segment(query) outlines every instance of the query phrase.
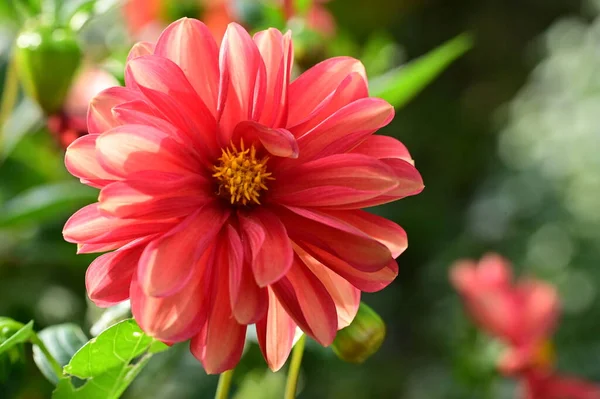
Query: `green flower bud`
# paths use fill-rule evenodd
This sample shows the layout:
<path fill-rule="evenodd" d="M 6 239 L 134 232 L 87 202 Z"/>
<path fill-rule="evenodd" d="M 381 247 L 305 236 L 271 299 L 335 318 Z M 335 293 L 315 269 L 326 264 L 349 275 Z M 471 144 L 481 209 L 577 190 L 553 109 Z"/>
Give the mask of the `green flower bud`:
<path fill-rule="evenodd" d="M 352 323 L 347 327 L 338 332 L 332 346 L 334 353 L 342 360 L 352 363 L 362 363 L 379 350 L 385 338 L 386 332 L 386 328 L 384 323 L 380 316 L 373 310 L 365 304 L 361 302 L 356 316 Z"/>
<path fill-rule="evenodd" d="M 52 114 L 60 110 L 67 95 L 69 88 L 82 59 L 82 52 L 74 32 L 67 28 L 54 27 L 42 21 L 32 19 L 25 27 L 16 38 L 15 60 L 20 79 L 27 95 L 36 100 L 46 114 Z"/>

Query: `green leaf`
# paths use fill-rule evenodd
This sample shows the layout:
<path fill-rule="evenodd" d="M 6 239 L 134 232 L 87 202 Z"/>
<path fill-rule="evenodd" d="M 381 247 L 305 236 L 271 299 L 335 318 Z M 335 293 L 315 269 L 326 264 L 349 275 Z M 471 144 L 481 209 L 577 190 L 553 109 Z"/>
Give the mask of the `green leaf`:
<path fill-rule="evenodd" d="M 454 61 L 461 56 L 473 46 L 473 38 L 468 34 L 461 34 L 453 39 L 425 55 L 399 68 L 374 79 L 370 83 L 370 92 L 371 96 L 381 98 L 387 101 L 395 107 L 398 108 L 404 105 L 421 91 L 429 84 Z"/>
<path fill-rule="evenodd" d="M 4 134 L 2 150 L 0 154 L 0 162 L 6 159 L 17 145 L 27 134 L 38 130 L 42 123 L 44 118 L 41 110 L 34 101 L 28 98 L 24 98 L 16 107 L 6 122 L 3 130 Z"/>
<path fill-rule="evenodd" d="M 16 345 L 27 341 L 30 339 L 33 332 L 33 321 L 31 321 L 23 326 L 14 333 L 10 335 L 7 339 L 0 344 L 0 355 L 2 354 Z M 5 324 L 3 326 L 7 327 L 9 322 L 5 320 L 3 320 Z M 9 319 L 7 319 L 15 323 L 17 323 Z"/>
<path fill-rule="evenodd" d="M 129 301 L 125 301 L 114 306 L 107 308 L 89 330 L 93 337 L 98 335 L 111 326 L 123 320 L 131 317 L 131 307 Z"/>
<path fill-rule="evenodd" d="M 295 8 L 296 12 L 300 15 L 304 15 L 309 11 L 312 6 L 313 0 L 295 0 Z"/>
<path fill-rule="evenodd" d="M 70 212 L 82 206 L 97 200 L 98 191 L 74 181 L 51 184 L 35 187 L 22 193 L 8 201 L 0 209 L 0 228 L 13 226 L 24 223 L 36 223 L 55 218 L 59 215 Z"/>
<path fill-rule="evenodd" d="M 69 376 L 60 380 L 53 394 L 52 399 L 116 399 L 121 395 L 154 354 L 166 350 L 168 346 L 144 334 L 137 324 L 132 318 L 116 324 L 88 342 L 75 354 L 64 370 Z M 73 385 L 77 380 L 72 377 L 83 380 L 83 384 Z"/>
<path fill-rule="evenodd" d="M 49 327 L 39 332 L 38 337 L 44 344 L 54 359 L 63 367 L 67 365 L 73 356 L 88 340 L 88 339 L 80 327 L 74 324 L 62 324 Z M 33 345 L 33 357 L 34 361 L 44 376 L 51 382 L 56 385 L 61 377 L 56 375 L 50 363 L 47 358 L 43 353 L 39 346 Z"/>

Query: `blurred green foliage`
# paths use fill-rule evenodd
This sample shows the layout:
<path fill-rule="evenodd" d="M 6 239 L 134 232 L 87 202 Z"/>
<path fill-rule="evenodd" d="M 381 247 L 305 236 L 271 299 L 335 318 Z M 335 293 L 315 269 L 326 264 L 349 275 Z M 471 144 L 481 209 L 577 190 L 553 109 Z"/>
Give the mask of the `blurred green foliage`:
<path fill-rule="evenodd" d="M 343 54 L 361 58 L 371 78 L 371 90 L 402 106 L 393 123 L 381 132 L 398 138 L 407 145 L 427 185 L 422 195 L 372 210 L 401 224 L 408 231 L 410 247 L 399 259 L 400 274 L 396 282 L 382 292 L 362 297 L 387 323 L 387 337 L 381 350 L 362 365 L 343 364 L 331 351 L 309 342 L 304 358 L 299 397 L 315 399 L 426 398 L 515 398 L 515 383 L 499 378 L 493 367 L 499 350 L 498 344 L 477 332 L 466 317 L 446 278 L 449 265 L 459 257 L 475 257 L 494 249 L 514 260 L 519 270 L 552 281 L 561 291 L 564 314 L 556 339 L 560 370 L 600 382 L 600 367 L 595 360 L 600 350 L 600 307 L 597 298 L 600 227 L 598 215 L 598 133 L 600 24 L 592 23 L 596 9 L 573 0 L 466 0 L 458 3 L 441 0 L 369 0 L 333 0 L 325 5 L 338 22 L 335 36 L 326 39 L 297 19 L 289 24 L 293 30 L 299 68 L 305 68 L 326 57 Z M 86 334 L 102 313 L 85 299 L 84 272 L 94 255 L 75 255 L 75 246 L 63 242 L 61 232 L 65 219 L 80 206 L 94 200 L 97 193 L 73 180 L 63 167 L 63 151 L 46 129 L 41 111 L 20 94 L 19 103 L 6 122 L 0 152 L 0 314 L 24 323 L 33 319 L 41 327 L 70 322 L 83 327 Z M 115 74 L 121 74 L 130 41 L 115 1 L 60 0 L 61 19 L 77 32 L 86 61 L 99 63 Z M 206 375 L 183 343 L 153 357 L 124 396 L 130 398 L 206 398 L 213 396 L 217 379 Z M 31 361 L 31 347 L 21 345 L 0 360 L 0 398 L 48 398 L 54 388 Z M 285 369 L 275 375 L 267 371 L 256 344 L 250 344 L 234 376 L 235 398 L 269 399 L 282 397 Z M 12 0 L 0 2 L 0 76 L 5 79 L 8 56 L 24 15 L 41 10 L 42 2 L 29 0 L 17 8 Z M 258 7 L 256 1 L 240 0 L 236 4 L 241 19 L 256 29 L 269 25 L 285 29 L 287 24 L 278 6 Z M 470 38 L 458 35 L 469 31 L 477 45 L 422 93 L 419 79 L 427 83 L 470 46 Z M 60 381 L 64 389 L 72 389 L 70 378 Z M 168 9 L 171 16 L 191 11 Z M 71 374 L 86 378 L 75 365 Z"/>

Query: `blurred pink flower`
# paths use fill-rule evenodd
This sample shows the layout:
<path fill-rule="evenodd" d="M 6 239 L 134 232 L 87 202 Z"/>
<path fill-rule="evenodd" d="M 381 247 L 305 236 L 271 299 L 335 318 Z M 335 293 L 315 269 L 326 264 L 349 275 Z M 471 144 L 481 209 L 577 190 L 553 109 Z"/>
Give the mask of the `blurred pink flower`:
<path fill-rule="evenodd" d="M 469 260 L 456 262 L 451 271 L 451 282 L 461 295 L 470 314 L 480 327 L 506 343 L 508 348 L 500 362 L 500 369 L 507 374 L 513 374 L 533 366 L 542 367 L 549 366 L 551 354 L 546 346 L 556 324 L 559 305 L 556 290 L 551 286 L 540 281 L 525 279 L 513 284 L 511 280 L 511 267 L 507 260 L 495 254 L 488 254 L 481 259 L 478 264 Z"/>
<path fill-rule="evenodd" d="M 560 376 L 556 374 L 548 372 L 534 370 L 526 373 L 522 381 L 522 386 L 524 399 L 600 399 L 600 387 L 582 380 Z"/>
<path fill-rule="evenodd" d="M 75 139 L 87 134 L 87 125 L 86 121 L 88 106 L 90 102 L 97 94 L 106 89 L 113 86 L 118 85 L 117 79 L 107 72 L 99 68 L 91 66 L 84 66 L 81 71 L 76 77 L 70 89 L 61 112 L 57 114 L 49 116 L 47 122 L 48 128 L 63 148 L 67 148 Z"/>
<path fill-rule="evenodd" d="M 163 29 L 170 21 L 165 21 L 162 16 L 166 0 L 126 0 L 123 5 L 123 14 L 130 34 L 139 40 L 154 41 L 158 38 Z M 234 14 L 232 0 L 197 0 L 198 5 L 203 8 L 202 16 L 198 15 L 212 33 L 218 42 L 222 39 L 228 24 L 236 20 Z"/>
<path fill-rule="evenodd" d="M 313 0 L 309 9 L 305 17 L 307 25 L 309 28 L 328 37 L 334 36 L 336 32 L 336 23 L 333 16 L 323 4 L 325 4 L 331 0 Z M 282 0 L 284 12 L 286 19 L 289 19 L 293 17 L 298 13 L 295 7 L 296 0 Z"/>
<path fill-rule="evenodd" d="M 247 325 L 255 323 L 260 347 L 271 369 L 278 370 L 290 353 L 296 325 L 324 346 L 331 344 L 338 329 L 347 326 L 357 313 L 361 291 L 372 292 L 385 288 L 399 272 L 395 259 L 407 248 L 406 233 L 397 224 L 359 209 L 418 194 L 424 186 L 406 148 L 394 138 L 372 135 L 392 120 L 394 108 L 381 99 L 369 98 L 364 67 L 355 59 L 340 56 L 318 64 L 290 83 L 293 53 L 290 33 L 283 35 L 273 28 L 250 36 L 240 25 L 230 23 L 220 49 L 205 25 L 195 19 L 182 19 L 168 26 L 156 44 L 140 43 L 133 47 L 126 68 L 126 87 L 114 87 L 103 92 L 91 102 L 88 118 L 89 135 L 75 141 L 66 152 L 66 167 L 84 183 L 101 189 L 98 202 L 83 208 L 70 218 L 64 229 L 65 240 L 78 244 L 79 253 L 114 251 L 97 258 L 88 269 L 86 281 L 89 296 L 99 306 L 108 306 L 130 298 L 134 317 L 145 332 L 168 343 L 191 340 L 191 350 L 210 374 L 233 368 L 241 356 Z"/>

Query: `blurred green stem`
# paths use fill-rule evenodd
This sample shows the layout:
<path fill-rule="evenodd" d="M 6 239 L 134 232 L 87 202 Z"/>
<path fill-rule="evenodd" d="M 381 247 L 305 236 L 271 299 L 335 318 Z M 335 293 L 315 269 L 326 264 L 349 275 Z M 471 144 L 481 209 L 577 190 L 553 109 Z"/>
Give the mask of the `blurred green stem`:
<path fill-rule="evenodd" d="M 287 379 L 285 391 L 285 399 L 294 399 L 296 396 L 296 392 L 298 379 L 305 345 L 306 336 L 304 333 L 293 348 L 292 357 Z"/>
<path fill-rule="evenodd" d="M 14 55 L 9 58 L 4 84 L 4 88 L 0 102 L 0 150 L 2 150 L 4 142 L 4 131 L 6 122 L 16 103 L 18 95 L 18 79 Z"/>
<path fill-rule="evenodd" d="M 215 399 L 226 399 L 228 398 L 232 380 L 232 375 L 233 377 L 234 370 L 229 370 L 220 374 L 217 390 L 215 397 Z"/>
<path fill-rule="evenodd" d="M 62 367 L 49 351 L 43 342 L 38 336 L 37 334 L 33 334 L 31 340 L 34 345 L 38 346 L 50 364 L 53 370 L 59 379 L 63 376 L 63 369 Z"/>

